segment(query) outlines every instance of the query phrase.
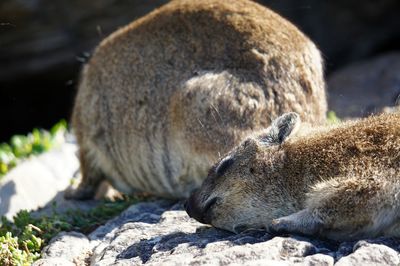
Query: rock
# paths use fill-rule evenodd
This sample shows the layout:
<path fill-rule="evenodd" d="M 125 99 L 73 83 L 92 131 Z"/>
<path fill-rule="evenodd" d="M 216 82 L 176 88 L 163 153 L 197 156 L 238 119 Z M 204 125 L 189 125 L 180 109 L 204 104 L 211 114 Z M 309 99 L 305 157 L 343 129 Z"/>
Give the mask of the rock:
<path fill-rule="evenodd" d="M 105 225 L 100 227 L 89 235 L 90 243 L 93 249 L 93 253 L 90 259 L 94 265 L 109 265 L 113 263 L 130 265 L 134 264 L 159 265 L 183 265 L 216 264 L 258 265 L 275 264 L 280 261 L 292 264 L 302 262 L 305 256 L 315 253 L 317 249 L 314 244 L 301 239 L 277 237 L 267 241 L 272 237 L 263 231 L 250 231 L 237 235 L 200 224 L 187 216 L 185 212 L 181 210 L 182 205 L 164 201 L 147 203 L 140 203 L 129 208 L 118 217 L 110 221 Z"/>
<path fill-rule="evenodd" d="M 314 254 L 316 255 L 308 256 L 304 259 L 303 265 L 312 266 L 329 266 L 334 265 L 334 258 L 328 255 L 320 254 Z"/>
<path fill-rule="evenodd" d="M 79 163 L 75 154 L 77 148 L 74 143 L 63 143 L 60 147 L 39 156 L 30 158 L 20 164 L 0 180 L 0 216 L 5 216 L 10 219 L 19 211 L 23 209 L 30 210 L 35 210 L 46 205 L 51 201 L 57 198 L 59 202 L 63 201 L 62 196 L 60 196 L 61 192 L 69 186 L 71 178 L 79 168 Z"/>
<path fill-rule="evenodd" d="M 308 0 L 299 1 L 293 0 L 282 0 L 278 1 L 268 0 L 262 0 L 261 2 L 275 10 L 280 14 L 287 18 L 305 32 L 317 45 L 322 50 L 326 63 L 326 67 L 329 72 L 352 62 L 361 60 L 377 54 L 389 51 L 398 50 L 399 46 L 400 26 L 400 21 L 397 17 L 400 10 L 400 3 L 395 0 L 374 1 L 370 0 L 361 2 L 354 0 L 342 0 L 330 1 Z"/>
<path fill-rule="evenodd" d="M 355 252 L 347 256 L 341 258 L 335 265 L 339 266 L 360 265 L 399 265 L 400 261 L 398 252 L 384 245 L 380 244 L 372 244 L 364 243 L 366 244 L 360 245 L 356 248 Z"/>
<path fill-rule="evenodd" d="M 380 238 L 364 240 L 359 241 L 355 244 L 353 249 L 357 249 L 360 247 L 371 244 L 384 245 L 389 247 L 395 250 L 399 251 L 400 249 L 400 239 L 398 238 L 378 237 Z"/>
<path fill-rule="evenodd" d="M 10 219 L 21 210 L 35 211 L 31 214 L 36 217 L 43 215 L 51 215 L 55 212 L 62 213 L 71 209 L 79 209 L 86 212 L 99 204 L 98 200 L 78 201 L 65 200 L 63 196 L 66 188 L 70 186 L 72 177 L 79 176 L 79 162 L 77 158 L 77 148 L 73 136 L 67 134 L 66 139 L 60 140 L 60 146 L 48 152 L 38 156 L 34 156 L 21 163 L 0 180 L 0 216 L 5 216 Z M 101 186 L 98 194 L 98 198 L 112 198 L 119 195 L 106 183 Z"/>
<path fill-rule="evenodd" d="M 148 12 L 166 2 L 165 0 L 150 1 L 142 1 L 136 0 L 118 3 L 112 0 L 85 1 L 73 0 L 3 0 L 0 4 L 0 10 L 2 37 L 0 45 L 0 68 L 8 70 L 0 72 L 0 81 L 28 75 L 33 75 L 62 66 L 67 67 L 73 65 L 77 66 L 78 61 L 86 61 L 84 52 L 88 52 L 103 38 L 119 27 Z"/>
<path fill-rule="evenodd" d="M 400 53 L 391 53 L 361 62 L 352 64 L 330 75 L 328 79 L 328 103 L 330 109 L 334 110 L 339 117 L 355 117 L 366 116 L 372 113 L 377 113 L 396 105 L 400 104 Z"/>
<path fill-rule="evenodd" d="M 118 216 L 97 229 L 89 235 L 90 256 L 74 263 L 82 263 L 84 259 L 94 265 L 226 265 L 334 265 L 335 260 L 340 265 L 369 265 L 377 263 L 399 264 L 398 251 L 400 244 L 400 240 L 388 238 L 383 238 L 354 242 L 336 243 L 296 236 L 284 236 L 274 237 L 261 230 L 252 230 L 236 234 L 203 225 L 188 217 L 182 209 L 182 204 L 161 200 L 152 202 L 145 202 L 133 205 Z M 70 260 L 71 256 L 55 252 L 46 252 L 46 259 L 59 258 Z M 70 240 L 64 236 L 62 245 L 66 247 L 73 244 L 64 243 Z M 53 246 L 60 240 L 56 239 L 51 241 Z"/>
<path fill-rule="evenodd" d="M 270 235 L 262 231 L 252 231 L 236 235 L 231 233 L 203 225 L 188 217 L 184 211 L 176 209 L 178 205 L 170 205 L 166 202 L 161 201 L 150 203 L 142 203 L 131 207 L 119 217 L 94 231 L 89 237 L 94 244 L 93 255 L 90 260 L 97 265 L 108 265 L 115 262 L 119 264 L 174 265 L 223 264 L 237 263 L 241 265 L 248 263 L 272 261 L 282 261 L 297 262 L 302 261 L 305 256 L 315 253 L 316 248 L 312 243 L 292 238 L 276 237 L 269 241 Z"/>
<path fill-rule="evenodd" d="M 86 257 L 89 257 L 91 252 L 89 244 L 89 239 L 83 234 L 76 232 L 61 232 L 51 240 L 49 244 L 42 251 L 42 259 L 53 258 L 62 258 L 72 263 L 79 261 L 84 262 Z"/>
<path fill-rule="evenodd" d="M 182 209 L 182 205 L 166 201 L 158 201 L 146 203 L 140 203 L 130 207 L 118 217 L 97 229 L 89 235 L 90 242 L 93 252 L 90 258 L 91 263 L 97 265 L 108 265 L 112 264 L 125 265 L 185 265 L 214 264 L 263 265 L 276 262 L 285 262 L 293 264 L 302 262 L 306 256 L 314 254 L 317 249 L 312 242 L 305 241 L 302 239 L 278 237 L 273 238 L 264 231 L 250 231 L 235 235 L 231 233 L 203 225 L 188 217 Z M 72 257 L 69 255 L 65 255 L 55 252 L 46 252 L 46 258 L 59 257 Z M 52 240 L 52 246 L 62 240 L 56 238 Z M 66 244 L 65 241 L 71 241 L 64 237 L 62 245 L 66 246 L 75 244 Z"/>
<path fill-rule="evenodd" d="M 36 261 L 31 265 L 34 266 L 46 266 L 50 265 L 55 266 L 77 266 L 77 265 L 65 259 L 61 258 L 53 258 L 49 259 L 40 259 Z"/>

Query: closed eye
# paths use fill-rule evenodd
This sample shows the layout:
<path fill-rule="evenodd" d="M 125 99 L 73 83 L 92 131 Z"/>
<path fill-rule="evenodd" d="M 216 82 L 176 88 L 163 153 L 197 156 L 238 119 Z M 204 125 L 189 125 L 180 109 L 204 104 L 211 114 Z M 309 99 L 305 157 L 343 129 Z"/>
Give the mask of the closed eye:
<path fill-rule="evenodd" d="M 217 176 L 218 177 L 222 176 L 229 168 L 234 162 L 233 158 L 229 156 L 225 158 L 224 158 L 217 167 L 215 171 L 215 172 Z"/>

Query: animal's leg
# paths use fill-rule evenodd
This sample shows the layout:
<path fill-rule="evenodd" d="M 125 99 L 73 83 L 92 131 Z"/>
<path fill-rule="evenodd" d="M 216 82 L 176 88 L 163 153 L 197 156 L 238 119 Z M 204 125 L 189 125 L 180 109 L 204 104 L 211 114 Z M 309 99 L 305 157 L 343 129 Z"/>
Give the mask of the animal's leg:
<path fill-rule="evenodd" d="M 373 178 L 358 178 L 338 179 L 322 182 L 318 184 L 308 193 L 306 203 L 305 209 L 293 214 L 273 220 L 270 226 L 270 231 L 278 233 L 294 233 L 308 235 L 318 235 L 325 237 L 336 239 L 348 239 L 360 237 L 364 235 L 372 236 L 382 234 L 396 223 L 395 222 L 398 217 L 398 209 L 399 203 L 396 196 L 399 191 L 400 185 L 396 182 L 383 177 L 375 177 Z"/>
<path fill-rule="evenodd" d="M 80 168 L 82 176 L 80 183 L 76 189 L 70 188 L 65 191 L 64 197 L 67 199 L 84 200 L 91 199 L 95 196 L 96 192 L 102 181 L 106 179 L 105 175 L 102 171 L 96 164 L 90 155 L 87 149 L 81 147 L 79 151 Z"/>

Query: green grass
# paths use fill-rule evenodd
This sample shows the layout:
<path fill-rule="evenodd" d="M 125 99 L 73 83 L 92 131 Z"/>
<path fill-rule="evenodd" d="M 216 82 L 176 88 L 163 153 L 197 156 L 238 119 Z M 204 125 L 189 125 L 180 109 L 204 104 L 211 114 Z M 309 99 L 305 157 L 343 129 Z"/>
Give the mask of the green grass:
<path fill-rule="evenodd" d="M 328 125 L 329 124 L 336 124 L 341 122 L 341 119 L 337 117 L 336 113 L 333 111 L 328 111 L 327 116 Z"/>
<path fill-rule="evenodd" d="M 133 198 L 127 198 L 117 201 L 102 201 L 100 204 L 89 211 L 73 210 L 69 210 L 61 214 L 54 211 L 51 216 L 35 217 L 26 210 L 21 211 L 10 221 L 3 217 L 1 218 L 0 233 L 0 265 L 29 265 L 39 258 L 41 249 L 47 244 L 49 240 L 61 231 L 78 231 L 87 234 L 117 215 L 131 205 L 139 201 L 139 199 Z"/>
<path fill-rule="evenodd" d="M 27 158 L 32 155 L 37 155 L 47 151 L 54 147 L 58 145 L 63 136 L 67 129 L 67 123 L 65 120 L 61 120 L 48 131 L 40 129 L 34 129 L 30 134 L 26 135 L 16 135 L 12 137 L 9 143 L 0 143 L 0 178 L 6 174 L 22 160 Z"/>

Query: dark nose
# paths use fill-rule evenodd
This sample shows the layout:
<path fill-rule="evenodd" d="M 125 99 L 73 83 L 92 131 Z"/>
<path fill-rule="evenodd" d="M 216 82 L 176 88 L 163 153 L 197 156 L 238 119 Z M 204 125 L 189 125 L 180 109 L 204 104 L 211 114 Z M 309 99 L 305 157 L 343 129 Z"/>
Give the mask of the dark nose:
<path fill-rule="evenodd" d="M 211 211 L 213 204 L 214 206 L 218 198 L 214 198 L 212 199 L 207 201 L 203 208 L 202 206 L 201 208 L 201 201 L 200 203 L 197 199 L 196 193 L 192 194 L 184 205 L 186 211 L 190 217 L 195 219 L 200 222 L 206 224 L 210 224 L 211 220 L 211 215 L 210 211 Z"/>

